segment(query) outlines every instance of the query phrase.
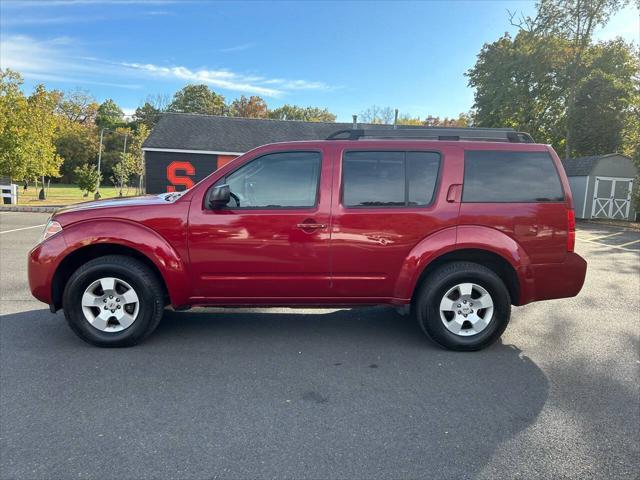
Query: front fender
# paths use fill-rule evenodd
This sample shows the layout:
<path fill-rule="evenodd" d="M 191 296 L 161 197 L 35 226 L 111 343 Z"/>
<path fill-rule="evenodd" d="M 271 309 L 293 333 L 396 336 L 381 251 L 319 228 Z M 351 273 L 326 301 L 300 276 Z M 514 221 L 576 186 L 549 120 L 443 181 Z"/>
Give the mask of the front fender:
<path fill-rule="evenodd" d="M 147 257 L 157 268 L 161 274 L 168 291 L 171 303 L 175 307 L 187 304 L 191 287 L 190 280 L 185 263 L 169 242 L 155 231 L 145 225 L 122 219 L 100 219 L 83 221 L 69 225 L 61 232 L 67 247 L 63 255 L 59 257 L 59 262 L 68 255 L 79 249 L 90 245 L 109 244 L 120 245 L 133 249 Z"/>
<path fill-rule="evenodd" d="M 420 276 L 428 265 L 443 255 L 458 250 L 480 250 L 493 253 L 505 259 L 515 270 L 519 280 L 521 297 L 526 297 L 533 288 L 533 280 L 530 265 L 530 260 L 525 250 L 515 240 L 505 233 L 493 228 L 475 225 L 464 225 L 456 227 L 450 227 L 435 233 L 425 238 L 413 248 L 403 264 L 396 284 L 395 297 L 406 299 L 411 298 Z"/>

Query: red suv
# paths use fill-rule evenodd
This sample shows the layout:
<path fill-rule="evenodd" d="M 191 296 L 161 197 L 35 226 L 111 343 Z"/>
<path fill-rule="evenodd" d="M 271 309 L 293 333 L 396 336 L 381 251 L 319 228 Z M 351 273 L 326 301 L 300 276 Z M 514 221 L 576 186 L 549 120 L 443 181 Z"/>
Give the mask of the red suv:
<path fill-rule="evenodd" d="M 413 314 L 426 334 L 438 344 L 456 350 L 477 350 L 492 344 L 506 328 L 513 305 L 577 295 L 585 280 L 586 262 L 574 252 L 575 224 L 571 192 L 560 161 L 550 146 L 535 144 L 527 134 L 497 129 L 402 129 L 394 130 L 350 130 L 337 132 L 326 140 L 270 144 L 255 149 L 234 160 L 185 192 L 84 203 L 60 210 L 49 221 L 41 242 L 29 253 L 29 281 L 33 295 L 55 311 L 62 308 L 70 326 L 82 339 L 99 346 L 133 346 L 155 330 L 167 304 L 180 311 L 195 306 L 356 306 L 385 304 Z"/>

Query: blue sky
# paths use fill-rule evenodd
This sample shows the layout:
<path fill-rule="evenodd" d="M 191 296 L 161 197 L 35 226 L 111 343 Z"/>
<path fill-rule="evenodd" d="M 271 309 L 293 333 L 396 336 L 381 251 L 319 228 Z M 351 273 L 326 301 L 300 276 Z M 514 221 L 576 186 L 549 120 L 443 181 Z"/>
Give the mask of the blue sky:
<path fill-rule="evenodd" d="M 187 83 L 206 83 L 229 100 L 241 95 L 262 95 L 271 108 L 286 103 L 326 107 L 344 121 L 374 104 L 399 108 L 401 113 L 424 117 L 428 115 L 453 116 L 470 109 L 474 95 L 463 74 L 472 66 L 483 43 L 493 41 L 506 31 L 514 31 L 507 19 L 507 9 L 532 14 L 535 2 L 526 1 L 302 2 L 225 2 L 142 0 L 84 0 L 14 1 L 0 0 L 0 65 L 23 73 L 27 92 L 38 82 L 52 88 L 67 90 L 78 87 L 89 91 L 100 101 L 111 97 L 129 113 L 149 95 L 171 94 Z M 640 20 L 637 8 L 630 6 L 596 34 L 598 39 L 622 38 L 639 43 Z"/>

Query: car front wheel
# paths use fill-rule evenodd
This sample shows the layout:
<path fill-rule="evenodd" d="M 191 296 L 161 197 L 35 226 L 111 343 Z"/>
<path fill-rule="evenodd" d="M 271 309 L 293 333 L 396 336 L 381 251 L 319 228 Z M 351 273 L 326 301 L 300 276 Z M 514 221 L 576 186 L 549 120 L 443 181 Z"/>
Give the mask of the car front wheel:
<path fill-rule="evenodd" d="M 162 286 L 153 271 L 136 259 L 119 255 L 109 255 L 89 261 L 73 273 L 66 285 L 63 296 L 63 307 L 66 319 L 70 327 L 80 338 L 94 345 L 105 347 L 125 347 L 137 344 L 152 332 L 158 324 L 163 314 L 164 298 Z"/>
<path fill-rule="evenodd" d="M 504 331 L 510 319 L 511 303 L 508 289 L 495 272 L 481 265 L 470 262 L 454 262 L 443 266 L 430 274 L 421 285 L 414 307 L 417 319 L 422 329 L 429 337 L 442 346 L 453 350 L 470 351 L 485 348 L 497 340 Z"/>

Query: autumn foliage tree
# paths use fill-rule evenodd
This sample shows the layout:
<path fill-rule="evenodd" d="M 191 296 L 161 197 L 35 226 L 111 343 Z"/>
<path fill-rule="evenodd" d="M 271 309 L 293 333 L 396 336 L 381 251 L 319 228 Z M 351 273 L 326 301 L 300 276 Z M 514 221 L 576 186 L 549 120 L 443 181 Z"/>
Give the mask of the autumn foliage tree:
<path fill-rule="evenodd" d="M 27 157 L 27 178 L 42 179 L 43 188 L 40 194 L 40 198 L 45 197 L 44 189 L 45 177 L 59 177 L 59 170 L 63 160 L 56 152 L 55 141 L 57 130 L 57 120 L 54 114 L 61 95 L 58 91 L 47 91 L 43 85 L 37 85 L 33 93 L 27 98 L 29 125 L 26 136 L 27 140 L 23 147 Z"/>
<path fill-rule="evenodd" d="M 27 155 L 24 147 L 28 141 L 28 107 L 26 98 L 20 88 L 22 84 L 22 78 L 18 73 L 10 70 L 0 70 L 0 175 L 9 177 L 10 181 L 24 179 L 27 173 Z"/>
<path fill-rule="evenodd" d="M 258 118 L 268 118 L 268 108 L 266 102 L 260 96 L 253 96 L 247 97 L 243 95 L 242 96 L 234 100 L 231 104 L 229 109 L 230 115 L 235 117 Z"/>
<path fill-rule="evenodd" d="M 269 111 L 269 118 L 281 120 L 290 120 L 314 122 L 336 122 L 336 115 L 328 111 L 328 109 L 323 109 L 316 107 L 303 107 L 286 104 Z"/>

